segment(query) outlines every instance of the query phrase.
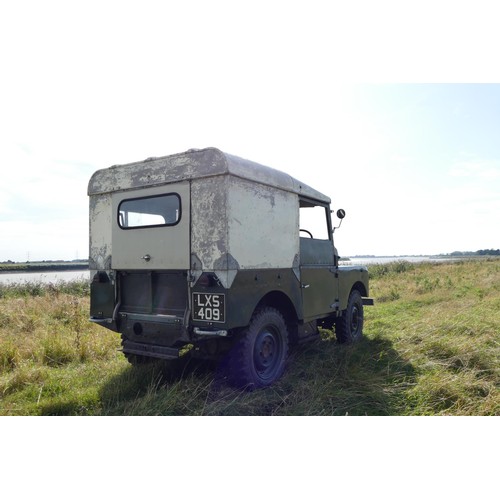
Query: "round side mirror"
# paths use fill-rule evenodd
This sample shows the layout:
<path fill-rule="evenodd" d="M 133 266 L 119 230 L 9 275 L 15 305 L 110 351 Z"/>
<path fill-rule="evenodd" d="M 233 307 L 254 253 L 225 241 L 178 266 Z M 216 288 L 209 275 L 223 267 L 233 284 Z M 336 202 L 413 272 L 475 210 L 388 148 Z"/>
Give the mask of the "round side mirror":
<path fill-rule="evenodd" d="M 345 215 L 345 211 L 344 209 L 341 209 L 337 210 L 336 214 L 339 219 L 343 219 L 344 218 L 346 214 Z"/>

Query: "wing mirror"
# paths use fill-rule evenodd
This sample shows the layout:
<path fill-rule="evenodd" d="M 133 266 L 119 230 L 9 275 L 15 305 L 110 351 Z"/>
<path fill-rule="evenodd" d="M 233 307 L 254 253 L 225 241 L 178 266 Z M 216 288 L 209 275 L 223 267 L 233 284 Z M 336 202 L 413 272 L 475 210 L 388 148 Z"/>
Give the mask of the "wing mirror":
<path fill-rule="evenodd" d="M 339 225 L 333 228 L 332 233 L 335 232 L 336 229 L 340 228 L 341 225 L 343 220 L 344 219 L 346 214 L 344 209 L 338 209 L 336 213 L 337 218 L 341 220 L 340 221 Z"/>

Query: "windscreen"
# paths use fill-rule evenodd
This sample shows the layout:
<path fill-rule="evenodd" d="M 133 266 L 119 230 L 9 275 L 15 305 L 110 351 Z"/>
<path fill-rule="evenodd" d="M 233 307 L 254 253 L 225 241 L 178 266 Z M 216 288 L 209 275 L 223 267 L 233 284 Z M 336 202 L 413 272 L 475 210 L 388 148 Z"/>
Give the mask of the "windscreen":
<path fill-rule="evenodd" d="M 316 205 L 313 203 L 301 199 L 300 204 L 299 218 L 300 232 L 300 236 L 306 238 L 325 240 L 330 240 L 330 234 L 327 215 L 327 208 L 323 205 Z"/>

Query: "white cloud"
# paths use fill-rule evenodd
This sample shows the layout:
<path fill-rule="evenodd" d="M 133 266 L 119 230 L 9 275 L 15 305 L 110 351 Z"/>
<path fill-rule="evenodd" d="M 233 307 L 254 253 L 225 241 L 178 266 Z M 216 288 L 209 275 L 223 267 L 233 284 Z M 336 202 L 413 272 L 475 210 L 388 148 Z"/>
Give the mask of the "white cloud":
<path fill-rule="evenodd" d="M 464 161 L 460 161 L 456 163 L 451 167 L 449 172 L 452 177 L 466 177 L 486 179 L 500 179 L 500 160 L 466 160 Z"/>
<path fill-rule="evenodd" d="M 0 261 L 11 259 L 19 261 L 29 260 L 33 261 L 40 260 L 88 258 L 88 229 L 87 216 L 83 217 L 61 220 L 53 220 L 43 223 L 43 221 L 23 220 L 16 219 L 8 221 L 0 221 L 0 233 L 10 235 L 2 240 L 0 247 Z"/>
<path fill-rule="evenodd" d="M 406 60 L 405 77 L 426 78 L 410 57 L 399 58 L 389 28 L 397 24 L 388 18 L 374 23 L 379 6 L 367 9 L 345 6 L 333 7 L 327 2 L 255 2 L 243 7 L 232 2 L 196 2 L 140 3 L 87 2 L 84 8 L 68 2 L 13 2 L 0 18 L 0 43 L 9 49 L 4 53 L 0 100 L 0 149 L 3 166 L 0 187 L 0 219 L 4 228 L 0 259 L 23 259 L 35 240 L 25 235 L 36 233 L 42 249 L 67 249 L 67 258 L 74 258 L 75 246 L 82 257 L 87 250 L 87 181 L 95 169 L 210 145 L 285 171 L 332 197 L 334 208 L 345 207 L 348 216 L 337 236 L 349 253 L 431 252 L 437 237 L 426 232 L 426 211 L 448 215 L 438 196 L 459 200 L 457 191 L 446 193 L 418 178 L 417 159 L 395 145 L 396 134 L 387 115 L 372 116 L 343 82 L 380 80 L 379 72 L 391 74 Z M 458 181 L 465 175 L 497 180 L 498 164 L 455 164 L 448 177 Z M 387 61 L 379 58 L 386 47 L 391 49 Z M 412 50 L 422 49 L 412 41 Z M 423 28 L 414 24 L 414 33 Z"/>

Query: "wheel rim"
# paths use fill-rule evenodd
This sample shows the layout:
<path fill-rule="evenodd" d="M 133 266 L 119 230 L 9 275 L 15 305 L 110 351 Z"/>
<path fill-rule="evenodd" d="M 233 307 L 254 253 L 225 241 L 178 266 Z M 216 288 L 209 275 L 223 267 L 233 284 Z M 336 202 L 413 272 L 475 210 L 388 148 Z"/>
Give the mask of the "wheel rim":
<path fill-rule="evenodd" d="M 275 328 L 268 326 L 262 329 L 258 335 L 254 347 L 254 367 L 259 377 L 263 380 L 271 379 L 280 365 L 280 360 L 282 353 L 282 347 L 281 338 L 278 331 Z"/>
<path fill-rule="evenodd" d="M 355 305 L 352 310 L 351 319 L 351 331 L 354 332 L 356 331 L 358 327 L 359 317 L 359 312 L 357 307 Z"/>
<path fill-rule="evenodd" d="M 361 326 L 362 319 L 362 315 L 357 305 L 354 305 L 352 309 L 351 316 L 351 335 L 356 336 Z"/>

